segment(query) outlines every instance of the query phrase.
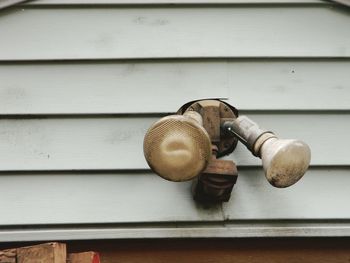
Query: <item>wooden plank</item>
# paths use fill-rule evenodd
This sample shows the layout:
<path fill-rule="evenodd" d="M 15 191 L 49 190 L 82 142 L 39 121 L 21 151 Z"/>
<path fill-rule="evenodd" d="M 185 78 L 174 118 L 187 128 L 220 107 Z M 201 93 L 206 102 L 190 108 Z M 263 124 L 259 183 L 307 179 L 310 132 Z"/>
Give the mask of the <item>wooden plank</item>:
<path fill-rule="evenodd" d="M 51 8 L 14 8 L 0 15 L 0 30 L 2 37 L 0 44 L 0 60 L 94 59 L 99 58 L 117 59 L 140 58 L 175 58 L 194 57 L 198 58 L 241 57 L 349 57 L 350 53 L 349 15 L 341 9 L 324 6 L 306 7 L 261 7 L 257 8 L 245 7 L 215 7 L 191 8 L 187 7 L 169 8 L 164 7 L 156 8 L 60 8 L 55 6 Z M 57 45 L 64 39 L 64 45 Z"/>
<path fill-rule="evenodd" d="M 250 1 L 242 0 L 217 0 L 219 1 L 211 0 L 99 0 L 101 1 L 95 0 L 38 0 L 34 1 L 31 1 L 25 5 L 130 5 L 147 4 L 145 5 L 152 4 L 158 5 L 161 4 L 172 4 L 170 5 L 179 4 L 211 4 L 215 5 L 224 4 L 327 4 L 327 1 L 315 0 L 248 0 Z"/>
<path fill-rule="evenodd" d="M 0 263 L 16 263 L 16 251 L 17 253 L 16 249 L 6 249 L 8 250 L 4 250 L 0 251 Z"/>
<path fill-rule="evenodd" d="M 79 253 L 73 253 L 69 254 L 69 263 L 100 263 L 100 258 L 98 253 L 96 252 L 83 252 Z"/>
<path fill-rule="evenodd" d="M 36 263 L 40 262 L 45 263 L 66 263 L 66 245 L 62 243 L 45 243 L 47 244 L 34 245 L 36 246 L 22 247 L 17 249 L 17 263 Z"/>
<path fill-rule="evenodd" d="M 153 117 L 119 117 L 88 117 L 25 119 L 2 119 L 0 127 L 0 156 L 0 171 L 57 170 L 84 170 L 149 169 L 144 157 L 142 148 L 144 135 L 152 123 L 159 118 Z M 350 148 L 350 140 L 334 140 L 334 138 L 347 138 L 350 121 L 350 115 L 345 113 L 323 114 L 314 113 L 310 114 L 306 113 L 298 114 L 293 113 L 281 114 L 268 113 L 264 114 L 249 114 L 248 116 L 264 127 L 273 131 L 282 138 L 298 138 L 308 143 L 312 150 L 312 165 L 350 165 L 350 157 L 345 151 Z M 261 160 L 254 156 L 240 143 L 234 153 L 226 158 L 234 160 L 240 167 L 261 165 Z"/>
<path fill-rule="evenodd" d="M 164 237 L 168 235 L 174 237 L 188 236 L 205 237 L 206 231 L 196 234 L 189 223 L 189 229 L 177 232 L 166 228 L 168 223 L 170 228 L 177 228 L 177 223 L 184 222 L 198 223 L 198 227 L 211 227 L 212 222 L 221 222 L 226 219 L 225 225 L 231 221 L 245 224 L 232 232 L 250 235 L 257 233 L 261 235 L 289 235 L 290 222 L 280 222 L 276 220 L 307 220 L 305 224 L 312 223 L 312 227 L 317 227 L 320 220 L 340 222 L 350 219 L 350 210 L 344 208 L 348 207 L 349 194 L 348 187 L 350 180 L 348 168 L 311 168 L 299 183 L 288 189 L 275 189 L 265 180 L 262 168 L 258 168 L 239 169 L 238 181 L 234 188 L 230 202 L 222 206 L 202 206 L 195 203 L 191 197 L 191 182 L 179 183 L 169 182 L 151 173 L 130 172 L 108 173 L 95 172 L 83 173 L 42 173 L 36 174 L 2 173 L 0 177 L 1 193 L 0 206 L 8 212 L 0 216 L 0 225 L 37 225 L 37 229 L 54 224 L 116 224 L 107 226 L 96 238 L 108 237 L 113 238 L 130 238 L 138 232 L 137 237 L 141 238 L 143 232 L 137 229 L 149 228 L 144 235 L 151 237 Z M 87 234 L 87 239 L 98 233 L 98 226 L 91 230 L 82 231 L 80 227 L 73 227 L 71 234 L 65 238 L 65 230 L 56 238 L 61 240 L 73 238 L 76 233 L 76 240 Z M 248 230 L 254 220 L 275 220 L 283 225 L 277 225 L 276 231 L 268 232 L 269 222 L 260 229 Z M 339 226 L 330 226 L 324 235 L 332 233 L 332 228 L 340 236 L 345 230 Z M 298 235 L 317 235 L 317 232 L 304 233 L 306 229 L 297 227 Z M 50 227 L 38 236 L 50 236 Z M 155 228 L 161 228 L 166 227 L 157 234 Z M 9 228 L 7 238 L 13 234 Z M 149 227 L 140 223 L 152 223 Z M 343 225 L 349 227 L 346 233 L 350 234 L 349 225 Z M 61 229 L 53 231 L 59 234 Z M 209 237 L 216 230 L 211 230 Z M 134 223 L 129 225 L 124 223 Z"/>
<path fill-rule="evenodd" d="M 350 95 L 348 87 L 350 83 L 350 77 L 348 73 L 350 66 L 347 61 L 290 61 L 276 61 L 270 63 L 266 61 L 260 61 L 236 63 L 230 63 L 228 71 L 229 102 L 239 109 L 246 110 L 250 110 L 254 109 L 258 111 L 263 110 L 323 110 L 340 109 L 345 110 L 350 109 L 350 101 L 347 99 Z"/>
<path fill-rule="evenodd" d="M 144 63 L 131 62 L 127 63 L 90 63 L 28 64 L 21 65 L 11 64 L 0 64 L 0 114 L 14 114 L 19 113 L 30 114 L 40 113 L 121 113 L 152 112 L 174 112 L 187 101 L 202 98 L 223 98 L 228 97 L 227 68 L 225 62 L 217 63 L 191 63 L 173 61 L 161 63 L 148 61 Z"/>
<path fill-rule="evenodd" d="M 207 208 L 195 204 L 192 200 L 189 183 L 174 184 L 159 178 L 151 173 L 121 173 L 101 174 L 97 173 L 75 174 L 49 174 L 22 175 L 18 174 L 1 174 L 0 179 L 2 187 L 0 205 L 4 208 L 11 204 L 11 210 L 0 217 L 0 225 L 37 224 L 49 224 L 72 223 L 76 224 L 93 223 L 152 222 L 185 221 L 217 221 L 223 219 L 220 205 Z M 18 193 L 21 188 L 22 194 Z M 27 186 L 23 185 L 26 181 Z"/>
<path fill-rule="evenodd" d="M 342 191 L 342 185 L 350 179 L 344 175 L 349 173 L 348 167 L 341 171 L 330 168 L 325 168 L 322 172 L 312 169 L 307 173 L 303 179 L 291 187 L 283 189 L 273 188 L 267 181 L 262 173 L 252 169 L 240 171 L 237 184 L 232 192 L 231 201 L 223 204 L 223 212 L 226 220 L 233 220 L 242 219 L 246 220 L 265 219 L 282 219 L 286 220 L 291 219 L 324 219 L 328 218 L 341 219 L 340 215 L 337 211 L 344 209 L 347 205 L 341 199 L 349 200 L 350 194 Z M 338 191 L 342 192 L 339 197 L 333 194 Z M 343 173 L 343 177 L 337 177 Z"/>
<path fill-rule="evenodd" d="M 254 60 L 182 61 L 172 60 L 154 62 L 150 61 L 126 62 L 44 63 L 0 63 L 0 114 L 50 114 L 155 113 L 174 112 L 185 102 L 201 98 L 229 98 L 229 102 L 241 110 L 350 110 L 350 91 L 347 87 L 350 82 L 350 75 L 348 71 L 350 61 L 338 60 Z"/>

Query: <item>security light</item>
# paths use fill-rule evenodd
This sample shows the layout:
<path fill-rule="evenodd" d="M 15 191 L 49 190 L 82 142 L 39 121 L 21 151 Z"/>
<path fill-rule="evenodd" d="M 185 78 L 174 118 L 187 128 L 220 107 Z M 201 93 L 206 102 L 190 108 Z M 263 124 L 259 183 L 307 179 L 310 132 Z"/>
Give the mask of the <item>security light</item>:
<path fill-rule="evenodd" d="M 245 116 L 238 116 L 237 109 L 223 101 L 210 99 L 190 102 L 181 107 L 176 114 L 164 117 L 153 124 L 146 133 L 144 140 L 144 154 L 147 162 L 152 170 L 161 177 L 171 181 L 182 181 L 193 180 L 193 195 L 195 200 L 205 202 L 228 201 L 233 187 L 237 178 L 237 169 L 234 161 L 217 159 L 234 151 L 238 141 L 242 142 L 254 155 L 261 158 L 267 180 L 275 187 L 283 188 L 294 184 L 303 176 L 309 165 L 311 156 L 310 149 L 304 142 L 298 140 L 278 139 L 274 133 L 262 129 L 254 122 Z"/>

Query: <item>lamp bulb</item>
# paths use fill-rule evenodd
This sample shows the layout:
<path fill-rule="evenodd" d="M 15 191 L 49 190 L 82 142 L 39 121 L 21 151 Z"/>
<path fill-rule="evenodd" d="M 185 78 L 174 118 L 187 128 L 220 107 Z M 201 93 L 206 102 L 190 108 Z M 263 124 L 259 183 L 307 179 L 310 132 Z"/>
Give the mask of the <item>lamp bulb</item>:
<path fill-rule="evenodd" d="M 154 172 L 165 179 L 172 181 L 186 181 L 192 179 L 202 172 L 206 167 L 211 157 L 211 143 L 209 135 L 201 125 L 200 120 L 200 115 L 195 113 L 189 113 L 186 115 L 172 115 L 162 118 L 151 126 L 147 132 L 144 139 L 144 154 L 147 162 Z"/>
<path fill-rule="evenodd" d="M 278 188 L 282 188 L 290 186 L 297 182 L 305 173 L 310 163 L 311 153 L 309 146 L 300 140 L 288 139 L 280 139 L 273 137 L 265 141 L 261 146 L 260 153 L 266 177 L 270 184 Z"/>

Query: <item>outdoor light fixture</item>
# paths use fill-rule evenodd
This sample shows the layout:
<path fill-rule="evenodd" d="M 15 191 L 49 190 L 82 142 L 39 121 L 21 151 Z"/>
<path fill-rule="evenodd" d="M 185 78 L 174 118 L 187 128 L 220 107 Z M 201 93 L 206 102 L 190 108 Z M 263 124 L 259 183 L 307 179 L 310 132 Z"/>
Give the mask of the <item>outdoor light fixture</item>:
<path fill-rule="evenodd" d="M 171 181 L 185 181 L 193 179 L 193 195 L 195 200 L 205 202 L 228 201 L 233 187 L 237 179 L 237 169 L 235 163 L 230 160 L 219 160 L 218 158 L 233 152 L 239 140 L 256 156 L 261 158 L 267 180 L 275 187 L 282 188 L 290 186 L 297 182 L 304 174 L 309 166 L 311 155 L 309 146 L 300 140 L 280 139 L 270 131 L 263 130 L 254 122 L 245 116 L 238 116 L 237 109 L 223 101 L 209 99 L 190 102 L 181 107 L 176 115 L 167 116 L 154 123 L 147 132 L 144 139 L 144 155 L 151 169 L 160 176 Z"/>

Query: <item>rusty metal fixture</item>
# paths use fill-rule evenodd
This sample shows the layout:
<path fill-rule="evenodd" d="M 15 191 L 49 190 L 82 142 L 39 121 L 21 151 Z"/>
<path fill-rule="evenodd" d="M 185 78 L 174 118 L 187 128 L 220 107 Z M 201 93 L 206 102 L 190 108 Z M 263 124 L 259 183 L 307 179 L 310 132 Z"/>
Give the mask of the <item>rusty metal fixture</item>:
<path fill-rule="evenodd" d="M 238 142 L 237 138 L 232 136 L 232 135 L 222 131 L 220 128 L 223 123 L 227 121 L 231 121 L 235 120 L 238 116 L 238 110 L 229 104 L 219 100 L 213 99 L 208 100 L 202 100 L 194 101 L 187 103 L 180 108 L 177 112 L 177 114 L 184 114 L 189 111 L 193 111 L 197 112 L 202 116 L 203 122 L 203 126 L 208 133 L 210 137 L 211 143 L 217 146 L 217 158 L 227 155 L 233 152 Z"/>
<path fill-rule="evenodd" d="M 198 177 L 194 179 L 192 186 L 192 192 L 194 200 L 207 203 L 212 202 L 225 202 L 229 201 L 230 197 L 233 187 L 237 180 L 238 175 L 236 166 L 234 162 L 229 160 L 219 160 L 216 158 L 217 152 L 217 147 L 213 145 L 212 158 L 206 168 Z"/>

